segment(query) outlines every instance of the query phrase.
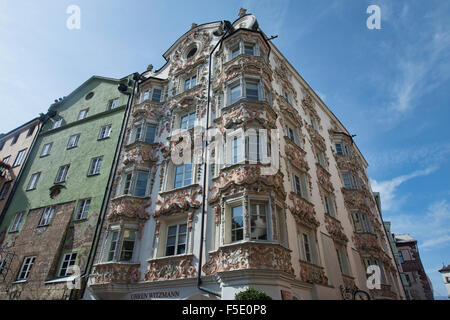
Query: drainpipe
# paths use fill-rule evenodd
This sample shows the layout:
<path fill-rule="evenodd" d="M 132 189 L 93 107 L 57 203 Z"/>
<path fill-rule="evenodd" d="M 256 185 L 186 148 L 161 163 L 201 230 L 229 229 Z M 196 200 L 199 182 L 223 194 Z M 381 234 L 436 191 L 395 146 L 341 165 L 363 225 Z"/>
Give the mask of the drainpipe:
<path fill-rule="evenodd" d="M 132 94 L 124 93 L 129 95 L 125 114 L 120 133 L 119 140 L 116 146 L 113 163 L 111 167 L 107 185 L 100 210 L 100 214 L 97 222 L 93 240 L 84 272 L 80 276 L 79 278 L 73 280 L 73 284 L 78 279 L 84 279 L 91 273 L 93 264 L 97 251 L 98 244 L 100 239 L 100 235 L 99 233 L 103 226 L 106 212 L 111 195 L 112 186 L 115 176 L 119 157 L 121 152 L 126 131 L 126 126 L 128 122 L 130 112 L 137 84 L 141 76 L 139 73 L 134 73 L 133 78 L 134 82 Z M 84 297 L 88 279 L 82 286 L 81 291 L 81 297 Z M 71 289 L 69 297 L 70 301 L 73 297 L 74 289 Z"/>
<path fill-rule="evenodd" d="M 228 32 L 232 30 L 232 26 L 231 26 L 229 22 L 222 22 L 223 26 L 227 26 L 230 25 L 226 30 L 224 28 L 224 33 L 220 39 L 212 50 L 209 57 L 209 61 L 208 82 L 206 119 L 205 150 L 203 170 L 203 189 L 202 202 L 201 225 L 201 233 L 199 255 L 199 259 L 197 281 L 197 288 L 202 291 L 216 296 L 221 298 L 220 294 L 213 292 L 203 287 L 202 288 L 201 269 L 203 257 L 203 244 L 205 240 L 204 234 L 205 222 L 206 206 L 207 196 L 206 198 L 207 191 L 206 189 L 208 173 L 208 142 L 207 133 L 209 129 L 209 120 L 211 83 L 211 79 L 212 57 L 214 52 L 224 39 Z"/>

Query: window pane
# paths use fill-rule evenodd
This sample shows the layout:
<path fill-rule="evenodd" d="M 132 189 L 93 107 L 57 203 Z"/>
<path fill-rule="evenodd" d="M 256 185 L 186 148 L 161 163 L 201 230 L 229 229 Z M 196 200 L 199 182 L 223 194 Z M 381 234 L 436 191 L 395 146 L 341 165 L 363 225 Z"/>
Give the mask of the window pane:
<path fill-rule="evenodd" d="M 154 143 L 155 133 L 156 135 L 156 127 L 154 126 L 147 126 L 145 141 L 145 142 L 150 143 Z"/>
<path fill-rule="evenodd" d="M 247 44 L 246 46 L 245 44 L 244 52 L 245 50 L 245 54 L 250 55 L 254 55 L 254 45 Z"/>
<path fill-rule="evenodd" d="M 241 98 L 241 87 L 239 84 L 231 88 L 230 92 L 231 98 L 231 103 L 235 103 L 237 101 Z"/>
<path fill-rule="evenodd" d="M 137 178 L 136 184 L 135 191 L 134 195 L 138 197 L 142 197 L 146 195 L 147 184 L 148 180 L 148 174 L 143 172 L 139 172 Z"/>
<path fill-rule="evenodd" d="M 155 89 L 153 90 L 152 101 L 155 102 L 160 102 L 161 98 L 161 90 L 159 89 Z"/>
<path fill-rule="evenodd" d="M 258 89 L 258 83 L 251 82 L 247 82 L 246 85 L 246 98 L 250 100 L 259 100 Z"/>

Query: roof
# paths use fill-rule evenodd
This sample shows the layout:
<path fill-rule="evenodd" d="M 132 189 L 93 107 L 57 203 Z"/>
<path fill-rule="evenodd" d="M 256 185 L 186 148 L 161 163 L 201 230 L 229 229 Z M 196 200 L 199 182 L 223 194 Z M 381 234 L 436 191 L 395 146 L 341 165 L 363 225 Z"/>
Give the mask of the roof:
<path fill-rule="evenodd" d="M 22 130 L 31 124 L 39 120 L 39 117 L 36 117 L 29 121 L 16 128 L 12 130 L 7 133 L 3 134 L 0 134 L 0 140 L 5 141 L 7 141 L 11 135 L 16 133 L 18 131 Z"/>
<path fill-rule="evenodd" d="M 408 234 L 397 234 L 393 233 L 394 237 L 396 243 L 402 243 L 413 242 L 417 242 L 417 240 L 413 238 L 413 237 Z"/>
<path fill-rule="evenodd" d="M 444 265 L 442 269 L 439 270 L 439 272 L 450 272 L 450 264 L 446 266 Z"/>

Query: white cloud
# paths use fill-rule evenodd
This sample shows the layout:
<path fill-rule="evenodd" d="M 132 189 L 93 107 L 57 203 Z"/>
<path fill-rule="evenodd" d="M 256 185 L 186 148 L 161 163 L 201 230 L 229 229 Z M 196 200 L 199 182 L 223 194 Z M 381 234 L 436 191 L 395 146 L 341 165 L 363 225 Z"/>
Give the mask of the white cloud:
<path fill-rule="evenodd" d="M 384 220 L 392 222 L 392 231 L 395 233 L 408 233 L 419 241 L 419 249 L 429 250 L 436 249 L 441 249 L 446 246 L 450 245 L 450 203 L 446 199 L 437 201 L 428 206 L 426 214 L 422 215 L 405 214 L 385 215 Z"/>
<path fill-rule="evenodd" d="M 400 176 L 390 180 L 378 182 L 378 181 L 371 179 L 371 185 L 374 192 L 379 192 L 381 197 L 382 203 L 382 207 L 383 211 L 388 211 L 394 209 L 396 200 L 395 198 L 397 189 L 400 185 L 409 180 L 421 176 L 425 176 L 433 172 L 438 168 L 435 167 L 431 167 L 424 170 L 419 170 L 407 175 Z"/>

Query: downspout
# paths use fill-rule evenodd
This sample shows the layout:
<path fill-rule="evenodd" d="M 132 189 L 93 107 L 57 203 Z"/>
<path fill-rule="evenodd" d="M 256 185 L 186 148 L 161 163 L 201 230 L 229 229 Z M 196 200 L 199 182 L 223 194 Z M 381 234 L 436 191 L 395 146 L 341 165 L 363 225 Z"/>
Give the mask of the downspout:
<path fill-rule="evenodd" d="M 114 180 L 118 164 L 118 160 L 121 152 L 126 131 L 126 125 L 127 125 L 136 87 L 138 82 L 137 76 L 133 76 L 134 84 L 132 94 L 124 93 L 129 95 L 127 103 L 127 106 L 122 124 L 119 140 L 116 146 L 113 162 L 111 167 L 107 185 L 101 206 L 99 218 L 97 222 L 93 240 L 84 272 L 80 276 L 80 277 L 73 280 L 73 284 L 77 280 L 86 278 L 91 273 L 94 260 L 97 252 L 98 244 L 100 237 L 99 231 L 102 229 L 107 207 L 107 203 L 109 203 L 111 195 L 112 184 Z M 88 280 L 85 281 L 87 282 L 82 285 L 80 298 L 84 296 Z M 69 300 L 72 300 L 74 289 L 72 289 L 69 296 Z M 140 74 L 136 73 L 134 75 L 138 74 L 140 79 Z"/>
<path fill-rule="evenodd" d="M 205 151 L 203 171 L 203 187 L 202 204 L 201 223 L 201 227 L 199 255 L 198 271 L 197 280 L 197 288 L 202 291 L 216 296 L 221 298 L 220 294 L 213 292 L 203 287 L 202 286 L 202 278 L 201 280 L 203 253 L 203 244 L 206 239 L 205 239 L 204 235 L 205 221 L 207 194 L 206 188 L 208 175 L 208 149 L 209 143 L 207 135 L 209 128 L 209 120 L 211 84 L 211 79 L 212 57 L 214 52 L 217 48 L 222 42 L 225 37 L 230 30 L 229 28 L 228 30 L 224 30 L 224 33 L 211 52 L 209 58 L 208 82 L 206 120 L 205 145 Z M 224 27 L 226 24 L 224 21 L 223 23 Z"/>
<path fill-rule="evenodd" d="M 23 163 L 15 180 L 15 182 L 6 201 L 3 209 L 0 215 L 0 227 L 6 214 L 7 210 L 18 187 L 21 178 L 26 166 L 27 166 L 29 157 L 33 151 L 35 145 L 44 125 L 49 118 L 48 113 L 44 115 L 42 115 L 39 119 L 38 130 L 34 137 Z"/>

